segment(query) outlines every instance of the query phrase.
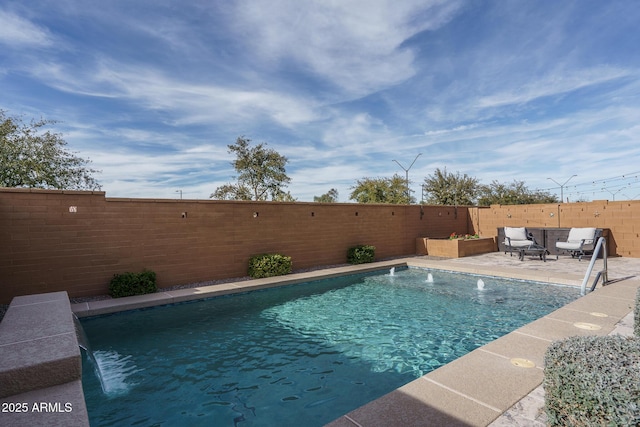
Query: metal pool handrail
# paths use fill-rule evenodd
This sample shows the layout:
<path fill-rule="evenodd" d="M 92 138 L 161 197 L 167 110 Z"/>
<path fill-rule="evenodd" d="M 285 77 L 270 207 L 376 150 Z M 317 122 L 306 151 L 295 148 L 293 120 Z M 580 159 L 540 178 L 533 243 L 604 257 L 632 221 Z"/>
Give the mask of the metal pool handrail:
<path fill-rule="evenodd" d="M 586 285 L 591 274 L 596 260 L 599 252 L 602 248 L 603 252 L 603 269 L 598 273 L 592 286 L 591 290 L 592 292 L 601 276 L 603 280 L 603 286 L 608 283 L 607 258 L 606 240 L 604 237 L 600 237 L 598 240 L 592 255 L 590 263 L 588 267 L 582 283 L 581 288 L 580 295 L 583 296 L 586 294 Z"/>

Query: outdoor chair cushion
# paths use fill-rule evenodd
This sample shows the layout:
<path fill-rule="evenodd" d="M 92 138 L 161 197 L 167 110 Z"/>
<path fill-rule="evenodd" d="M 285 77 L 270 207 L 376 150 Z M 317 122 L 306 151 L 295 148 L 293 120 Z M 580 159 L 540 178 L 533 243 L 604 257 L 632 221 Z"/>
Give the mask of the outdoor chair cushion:
<path fill-rule="evenodd" d="M 512 241 L 515 240 L 529 240 L 527 236 L 526 230 L 525 227 L 506 227 L 504 228 L 505 238 L 509 237 Z"/>
<path fill-rule="evenodd" d="M 517 248 L 528 247 L 534 243 L 532 240 L 511 240 L 510 243 L 506 240 L 504 244 L 513 248 Z"/>
<path fill-rule="evenodd" d="M 530 246 L 533 242 L 532 240 L 528 239 L 525 227 L 505 227 L 504 230 L 505 236 L 505 240 L 504 242 L 507 247 L 517 248 L 526 247 Z"/>
<path fill-rule="evenodd" d="M 596 228 L 571 228 L 569 235 L 566 242 L 556 242 L 556 246 L 558 249 L 571 250 L 579 250 L 585 246 L 589 247 L 593 245 L 595 241 Z"/>

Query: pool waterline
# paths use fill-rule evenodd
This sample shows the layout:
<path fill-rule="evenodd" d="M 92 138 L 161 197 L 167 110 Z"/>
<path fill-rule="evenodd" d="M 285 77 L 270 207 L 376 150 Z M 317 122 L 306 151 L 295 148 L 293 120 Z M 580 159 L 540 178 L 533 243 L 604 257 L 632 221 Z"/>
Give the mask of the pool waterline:
<path fill-rule="evenodd" d="M 278 281 L 267 281 L 267 283 L 249 283 L 248 286 L 241 286 L 227 287 L 221 290 L 222 294 L 235 293 L 229 290 L 235 290 L 239 292 L 247 292 L 247 290 L 253 290 L 268 287 L 277 286 L 276 282 L 282 283 L 282 279 Z M 157 303 L 162 300 L 157 298 L 152 300 L 142 301 L 138 300 L 133 302 L 129 301 L 122 305 L 125 309 L 138 308 L 152 305 L 149 303 Z M 377 265 L 372 265 L 360 270 L 363 271 L 380 270 L 385 268 L 386 266 L 376 262 Z M 299 282 L 306 282 L 314 279 L 306 278 L 295 278 L 292 280 L 285 281 L 285 284 L 289 284 Z M 199 289 L 193 294 L 206 298 L 211 296 L 205 289 Z M 164 304 L 178 302 L 174 299 L 185 296 L 178 296 L 169 294 L 168 297 L 171 300 L 164 299 Z M 396 267 L 409 264 L 410 263 L 399 263 L 395 261 L 387 265 L 397 266 Z M 440 262 L 437 266 L 428 267 L 426 268 L 447 269 Z M 344 272 L 336 273 L 334 270 L 335 275 L 341 275 L 346 273 Z M 138 307 L 132 307 L 133 304 L 143 304 Z M 96 310 L 105 309 L 105 306 L 94 309 Z M 350 269 L 349 273 L 353 274 L 354 270 Z M 476 274 L 487 274 L 475 271 Z M 535 281 L 539 281 L 537 277 Z M 495 276 L 495 274 L 490 275 Z"/>

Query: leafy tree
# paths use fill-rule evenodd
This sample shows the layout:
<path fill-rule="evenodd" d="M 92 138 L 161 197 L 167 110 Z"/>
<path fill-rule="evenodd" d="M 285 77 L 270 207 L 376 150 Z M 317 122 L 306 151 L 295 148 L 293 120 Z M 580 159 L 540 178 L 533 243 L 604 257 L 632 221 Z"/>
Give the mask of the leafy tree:
<path fill-rule="evenodd" d="M 100 190 L 100 185 L 91 175 L 97 171 L 88 167 L 90 160 L 79 158 L 65 148 L 67 143 L 60 134 L 42 130 L 45 126 L 57 123 L 56 121 L 42 119 L 25 124 L 20 117 L 8 117 L 4 111 L 0 109 L 0 186 L 53 189 Z"/>
<path fill-rule="evenodd" d="M 328 192 L 320 196 L 314 196 L 314 202 L 327 203 L 336 203 L 338 200 L 338 190 L 334 188 L 331 188 Z"/>
<path fill-rule="evenodd" d="M 477 179 L 469 177 L 467 174 L 462 175 L 458 172 L 454 174 L 438 168 L 435 172 L 424 180 L 423 189 L 427 196 L 426 202 L 430 204 L 443 205 L 474 205 L 480 189 L 480 185 Z"/>
<path fill-rule="evenodd" d="M 378 203 L 401 204 L 406 204 L 415 203 L 415 197 L 407 197 L 406 187 L 407 183 L 405 179 L 396 174 L 390 178 L 365 178 L 358 180 L 355 186 L 351 187 L 353 190 L 350 195 L 350 200 L 354 200 L 360 203 Z"/>
<path fill-rule="evenodd" d="M 285 192 L 284 191 L 280 191 L 272 197 L 272 201 L 283 202 L 293 202 L 297 201 L 297 198 L 293 197 L 289 191 Z"/>
<path fill-rule="evenodd" d="M 491 184 L 482 186 L 480 190 L 480 196 L 478 202 L 479 206 L 488 206 L 492 204 L 512 205 L 519 204 L 558 203 L 557 197 L 547 192 L 538 190 L 534 191 L 528 189 L 523 181 L 514 180 L 511 184 L 504 184 L 494 180 Z"/>
<path fill-rule="evenodd" d="M 252 195 L 250 190 L 248 187 L 235 184 L 225 184 L 217 188 L 209 197 L 220 200 L 252 200 Z"/>
<path fill-rule="evenodd" d="M 228 145 L 229 153 L 235 153 L 237 159 L 232 162 L 234 168 L 238 173 L 236 184 L 226 184 L 217 188 L 209 197 L 212 198 L 226 200 L 248 200 L 265 201 L 269 196 L 272 200 L 281 201 L 288 201 L 295 200 L 289 193 L 282 190 L 291 180 L 286 174 L 285 166 L 288 159 L 272 149 L 267 149 L 262 143 L 252 147 L 250 138 L 238 137 L 235 144 Z"/>

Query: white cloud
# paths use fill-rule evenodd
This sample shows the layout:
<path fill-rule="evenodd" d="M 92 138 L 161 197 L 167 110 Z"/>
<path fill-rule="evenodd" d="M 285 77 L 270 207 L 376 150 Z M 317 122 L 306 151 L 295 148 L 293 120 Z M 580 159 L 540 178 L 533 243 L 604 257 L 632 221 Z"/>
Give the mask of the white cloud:
<path fill-rule="evenodd" d="M 449 21 L 461 2 L 454 1 L 417 1 L 369 0 L 341 2 L 312 1 L 301 3 L 294 0 L 279 0 L 268 4 L 249 1 L 238 2 L 236 9 L 236 18 L 239 22 L 237 32 L 245 36 L 254 53 L 264 59 L 275 61 L 293 61 L 303 68 L 308 68 L 318 76 L 341 88 L 351 95 L 360 96 L 400 82 L 412 76 L 415 71 L 413 64 L 414 54 L 401 46 L 407 39 L 421 31 L 437 29 Z"/>
<path fill-rule="evenodd" d="M 146 66 L 127 65 L 104 60 L 93 66 L 89 65 L 82 69 L 54 63 L 42 63 L 30 71 L 34 76 L 58 90 L 75 94 L 106 98 L 115 98 L 133 103 L 148 109 L 166 111 L 175 118 L 175 124 L 209 123 L 228 120 L 234 122 L 263 117 L 285 126 L 310 121 L 316 118 L 314 101 L 310 99 L 263 89 L 252 90 L 204 83 L 186 81 Z"/>
<path fill-rule="evenodd" d="M 338 146 L 344 149 L 353 150 L 358 152 L 369 151 L 373 148 L 372 145 L 377 140 L 383 139 L 388 132 L 381 120 L 375 119 L 366 113 L 351 114 L 342 114 L 337 114 L 327 125 L 322 138 L 323 142 L 329 146 Z"/>
<path fill-rule="evenodd" d="M 12 48 L 36 47 L 40 48 L 49 47 L 54 44 L 54 38 L 48 29 L 33 23 L 22 17 L 10 12 L 0 10 L 0 43 Z"/>
<path fill-rule="evenodd" d="M 577 70 L 566 70 L 562 72 L 551 73 L 536 79 L 531 79 L 519 87 L 512 86 L 505 91 L 494 93 L 490 95 L 480 97 L 476 102 L 477 108 L 487 108 L 500 107 L 513 104 L 524 104 L 543 97 L 560 95 L 580 89 L 604 83 L 631 75 L 630 71 L 608 67 L 597 67 Z"/>

